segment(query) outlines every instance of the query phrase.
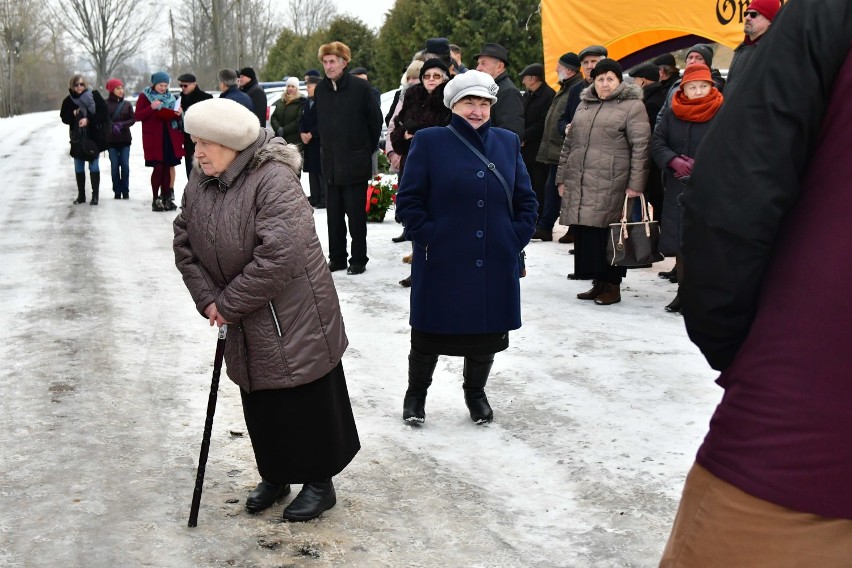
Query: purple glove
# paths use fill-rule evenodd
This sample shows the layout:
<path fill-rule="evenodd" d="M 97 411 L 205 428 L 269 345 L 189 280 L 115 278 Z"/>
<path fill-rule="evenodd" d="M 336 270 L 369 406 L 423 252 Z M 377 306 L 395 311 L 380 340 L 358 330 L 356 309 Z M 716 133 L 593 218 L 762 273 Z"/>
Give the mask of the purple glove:
<path fill-rule="evenodd" d="M 683 157 L 679 156 L 674 158 L 668 163 L 668 167 L 673 171 L 676 179 L 682 179 L 690 176 L 692 169 L 692 163 Z"/>
<path fill-rule="evenodd" d="M 114 136 L 119 136 L 121 132 L 121 125 L 119 124 L 113 124 L 112 128 L 112 132 Z"/>

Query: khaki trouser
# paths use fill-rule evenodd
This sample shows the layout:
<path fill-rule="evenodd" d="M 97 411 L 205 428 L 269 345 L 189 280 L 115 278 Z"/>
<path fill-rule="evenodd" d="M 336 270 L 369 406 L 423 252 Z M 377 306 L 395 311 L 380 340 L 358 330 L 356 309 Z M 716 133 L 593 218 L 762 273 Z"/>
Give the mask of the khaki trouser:
<path fill-rule="evenodd" d="M 659 568 L 852 568 L 852 520 L 832 519 L 795 511 L 754 497 L 718 478 L 696 463 L 689 472 L 671 535 L 663 553 Z"/>

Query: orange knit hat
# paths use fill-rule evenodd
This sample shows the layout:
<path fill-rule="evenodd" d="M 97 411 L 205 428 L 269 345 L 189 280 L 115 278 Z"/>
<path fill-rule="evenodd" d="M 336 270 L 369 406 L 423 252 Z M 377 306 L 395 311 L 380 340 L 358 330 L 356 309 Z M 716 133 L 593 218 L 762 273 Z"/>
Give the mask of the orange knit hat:
<path fill-rule="evenodd" d="M 681 85 L 682 86 L 691 81 L 704 81 L 713 83 L 710 68 L 703 64 L 697 63 L 688 66 L 685 70 L 682 78 Z"/>

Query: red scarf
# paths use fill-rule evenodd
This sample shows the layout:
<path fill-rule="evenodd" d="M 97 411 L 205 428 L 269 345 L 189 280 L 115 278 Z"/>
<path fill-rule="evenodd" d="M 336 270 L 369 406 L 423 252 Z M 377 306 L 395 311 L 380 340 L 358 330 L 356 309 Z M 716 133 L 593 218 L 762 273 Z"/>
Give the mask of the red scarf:
<path fill-rule="evenodd" d="M 706 96 L 696 99 L 688 99 L 682 89 L 678 89 L 675 93 L 672 100 L 671 107 L 674 115 L 679 119 L 690 122 L 706 122 L 713 118 L 722 104 L 724 99 L 722 93 L 714 86 Z"/>

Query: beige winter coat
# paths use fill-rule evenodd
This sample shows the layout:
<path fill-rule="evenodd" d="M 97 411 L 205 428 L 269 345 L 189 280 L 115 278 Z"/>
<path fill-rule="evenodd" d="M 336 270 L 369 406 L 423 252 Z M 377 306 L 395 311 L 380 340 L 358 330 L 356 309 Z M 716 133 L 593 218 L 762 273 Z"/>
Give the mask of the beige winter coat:
<path fill-rule="evenodd" d="M 181 212 L 174 221 L 174 248 L 177 266 L 200 314 L 214 300 L 220 315 L 229 322 L 225 356 L 228 377 L 246 391 L 295 387 L 321 378 L 338 364 L 347 344 L 337 293 L 315 230 L 312 207 L 308 203 L 299 180 L 301 161 L 297 147 L 287 145 L 269 131 L 261 130 L 257 141 L 243 151 L 219 178 L 212 178 L 194 167 L 184 192 Z"/>
<path fill-rule="evenodd" d="M 649 151 L 650 129 L 646 110 L 642 101 L 642 90 L 638 86 L 622 82 L 613 92 L 611 97 L 603 101 L 598 98 L 593 84 L 581 91 L 581 100 L 564 141 L 555 183 L 565 183 L 560 220 L 561 224 L 597 227 L 606 227 L 620 218 L 627 188 L 643 193 L 649 172 Z"/>

